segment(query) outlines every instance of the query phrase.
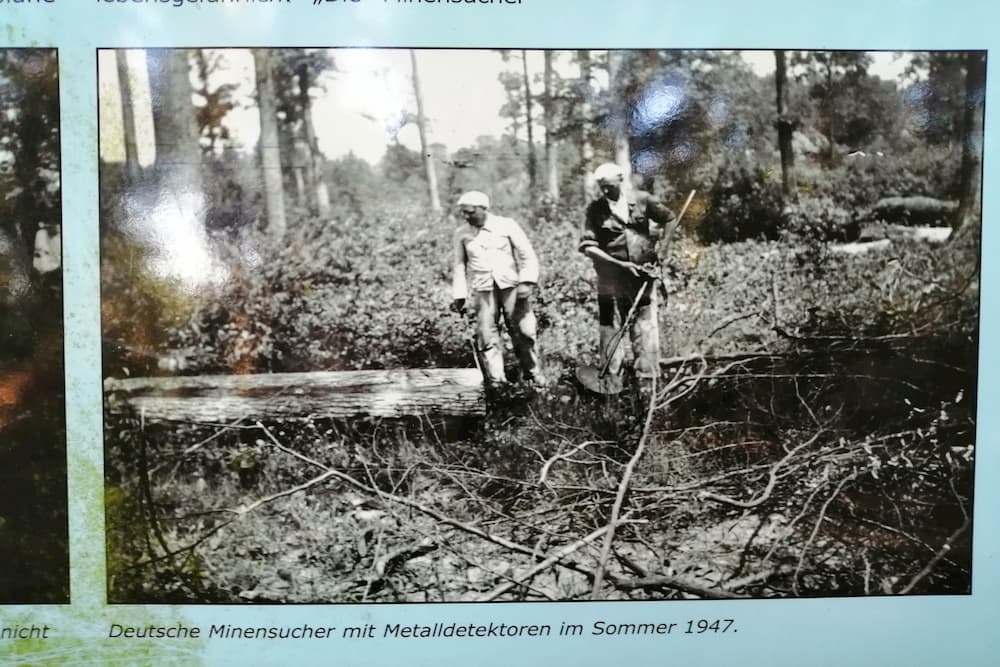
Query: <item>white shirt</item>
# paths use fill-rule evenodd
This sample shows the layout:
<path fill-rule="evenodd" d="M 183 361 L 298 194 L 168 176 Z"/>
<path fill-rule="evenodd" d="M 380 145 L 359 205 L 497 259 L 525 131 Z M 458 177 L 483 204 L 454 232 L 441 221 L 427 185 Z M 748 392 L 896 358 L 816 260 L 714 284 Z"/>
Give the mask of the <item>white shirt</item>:
<path fill-rule="evenodd" d="M 525 233 L 517 222 L 509 218 L 487 214 L 486 221 L 480 229 L 466 222 L 456 230 L 454 239 L 453 298 L 460 299 L 467 298 L 469 291 L 488 291 L 493 289 L 494 283 L 502 289 L 513 287 L 520 283 L 537 283 L 539 275 L 538 259 Z"/>

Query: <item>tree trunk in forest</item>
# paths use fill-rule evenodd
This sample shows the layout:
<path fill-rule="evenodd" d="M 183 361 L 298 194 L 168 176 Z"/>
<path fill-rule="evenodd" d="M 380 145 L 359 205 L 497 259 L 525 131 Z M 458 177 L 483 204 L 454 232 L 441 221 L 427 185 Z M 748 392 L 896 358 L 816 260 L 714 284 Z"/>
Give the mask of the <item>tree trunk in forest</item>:
<path fill-rule="evenodd" d="M 624 62 L 625 52 L 620 50 L 608 50 L 608 61 L 609 89 L 612 95 L 612 121 L 614 141 L 614 160 L 623 171 L 626 185 L 631 185 L 632 177 L 632 167 L 628 131 L 627 102 L 622 78 L 624 74 Z"/>
<path fill-rule="evenodd" d="M 200 161 L 199 130 L 195 108 L 192 102 L 192 91 L 188 51 L 184 49 L 152 49 L 147 52 L 147 64 L 149 71 L 150 89 L 154 120 L 155 147 L 157 168 L 189 170 L 191 176 L 198 176 Z"/>
<path fill-rule="evenodd" d="M 436 173 L 433 158 L 427 138 L 426 125 L 426 119 L 424 111 L 424 104 L 420 82 L 416 51 L 411 48 L 410 53 L 413 85 L 417 108 L 417 124 L 428 188 L 431 209 L 436 212 L 441 211 L 441 207 L 438 190 Z"/>
<path fill-rule="evenodd" d="M 533 199 L 537 185 L 537 160 L 534 142 L 534 133 L 532 115 L 532 106 L 533 102 L 530 84 L 530 80 L 527 61 L 527 54 L 526 50 L 521 50 L 524 83 L 528 157 L 529 199 Z"/>
<path fill-rule="evenodd" d="M 485 414 L 482 374 L 476 369 L 431 368 L 427 369 L 258 374 L 223 376 L 189 376 L 113 379 L 106 380 L 104 386 L 109 411 L 113 413 L 130 408 L 148 421 L 171 420 L 202 422 L 289 418 L 396 418 L 410 416 L 472 416 Z"/>
<path fill-rule="evenodd" d="M 298 203 L 303 209 L 314 213 L 314 202 L 310 193 L 311 189 L 307 185 L 307 171 L 306 167 L 295 166 L 292 168 L 293 180 L 295 185 L 296 197 Z"/>
<path fill-rule="evenodd" d="M 155 158 L 151 183 L 155 185 L 157 202 L 155 210 L 163 216 L 156 224 L 182 224 L 194 233 L 204 233 L 205 201 L 201 160 L 202 156 L 199 139 L 200 133 L 196 110 L 192 100 L 193 91 L 189 56 L 191 51 L 184 49 L 154 49 L 146 52 L 155 140 Z"/>
<path fill-rule="evenodd" d="M 553 204 L 558 203 L 559 193 L 558 144 L 555 138 L 555 102 L 553 90 L 554 83 L 553 50 L 544 50 L 544 103 L 545 143 L 545 155 L 547 174 L 547 193 Z"/>
<path fill-rule="evenodd" d="M 959 205 L 952 222 L 953 229 L 957 230 L 980 215 L 983 141 L 986 62 L 984 53 L 976 51 L 966 54 L 966 77 L 963 131 L 963 145 L 960 178 L 960 196 Z"/>
<path fill-rule="evenodd" d="M 284 237 L 286 229 L 286 219 L 280 146 L 278 133 L 275 95 L 270 63 L 270 55 L 268 49 L 251 49 L 254 61 L 260 124 L 259 148 L 264 186 L 265 207 L 267 219 L 267 228 L 270 234 L 276 238 Z"/>
<path fill-rule="evenodd" d="M 209 88 L 209 79 L 211 75 L 211 67 L 208 59 L 206 55 L 205 49 L 196 49 L 194 52 L 194 61 L 197 73 L 197 79 L 200 87 L 195 91 L 205 100 L 206 110 L 211 103 L 211 94 Z M 215 155 L 218 138 L 212 127 L 207 124 L 200 129 L 203 134 L 207 128 L 207 134 L 208 144 L 203 147 L 203 153 L 210 156 Z"/>
<path fill-rule="evenodd" d="M 42 175 L 45 170 L 59 171 L 59 128 L 58 67 L 54 50 L 48 56 L 36 51 L 33 55 L 23 55 L 12 50 L 0 54 L 0 82 L 4 86 L 3 96 L 12 95 L 16 102 L 16 116 L 12 118 L 4 112 L 1 154 L 13 150 L 13 154 L 2 159 L 5 185 L 10 185 L 10 175 L 20 188 L 0 189 L 9 216 L 0 225 L 11 231 L 17 242 L 18 263 L 32 267 L 38 233 L 45 226 L 58 226 L 61 217 L 58 202 L 46 200 L 47 179 Z M 0 292 L 6 282 L 0 261 Z M 8 77 L 21 82 L 9 88 L 12 84 Z M 0 293 L 0 316 L 3 308 L 3 299 Z"/>
<path fill-rule="evenodd" d="M 594 158 L 592 118 L 591 88 L 592 66 L 590 52 L 586 50 L 578 51 L 581 102 L 580 107 L 581 120 L 580 131 L 581 168 L 583 172 L 583 189 L 584 201 L 588 201 L 593 197 L 594 184 L 592 172 Z"/>
<path fill-rule="evenodd" d="M 786 55 L 784 50 L 774 50 L 776 67 L 775 74 L 777 116 L 776 124 L 782 172 L 782 190 L 784 202 L 789 204 L 797 199 L 797 186 L 794 168 L 793 138 L 794 122 L 786 116 L 787 82 L 787 76 Z"/>
<path fill-rule="evenodd" d="M 322 218 L 328 218 L 330 214 L 330 202 L 328 189 L 323 177 L 322 162 L 318 146 L 313 120 L 311 98 L 309 93 L 312 83 L 308 60 L 304 58 L 297 68 L 299 91 L 299 100 L 302 113 L 302 128 L 304 136 L 304 140 L 308 147 L 308 163 L 306 167 L 311 204 L 314 213 L 318 214 Z"/>
<path fill-rule="evenodd" d="M 296 149 L 295 154 L 301 157 L 301 164 L 296 164 L 296 187 L 304 207 L 313 215 L 317 214 L 319 205 L 316 187 L 317 182 L 315 161 L 313 155 L 315 148 L 315 137 L 311 132 L 313 128 L 306 121 L 307 115 L 311 116 L 310 112 L 311 100 L 309 93 L 310 82 L 308 62 L 303 49 L 300 60 L 294 69 L 297 82 L 298 103 L 301 114 L 297 128 L 295 143 Z"/>
<path fill-rule="evenodd" d="M 128 183 L 134 183 L 139 175 L 138 148 L 136 132 L 131 71 L 127 61 L 127 51 L 123 49 L 117 49 L 115 53 L 118 79 L 121 102 L 125 155 L 124 173 Z"/>
<path fill-rule="evenodd" d="M 831 166 L 835 156 L 835 96 L 833 87 L 834 83 L 833 73 L 834 63 L 834 55 L 831 53 L 827 62 L 826 74 L 827 84 L 827 111 L 828 115 L 827 132 L 828 147 L 827 148 L 827 158 Z"/>

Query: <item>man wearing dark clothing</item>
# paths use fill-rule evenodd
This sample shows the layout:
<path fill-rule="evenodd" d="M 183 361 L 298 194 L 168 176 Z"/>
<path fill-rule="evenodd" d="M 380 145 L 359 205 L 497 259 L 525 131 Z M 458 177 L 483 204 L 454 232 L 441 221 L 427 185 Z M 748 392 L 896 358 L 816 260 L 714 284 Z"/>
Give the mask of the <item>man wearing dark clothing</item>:
<path fill-rule="evenodd" d="M 596 270 L 600 329 L 600 364 L 602 369 L 607 362 L 609 374 L 621 373 L 623 354 L 620 344 L 613 352 L 609 347 L 616 331 L 615 314 L 624 322 L 638 294 L 642 292 L 629 333 L 635 360 L 635 371 L 640 380 L 648 380 L 659 372 L 659 334 L 656 291 L 651 277 L 658 274 L 658 244 L 661 238 L 669 238 L 678 222 L 673 213 L 649 193 L 641 190 L 625 192 L 623 171 L 612 162 L 599 166 L 594 175 L 603 195 L 588 205 L 583 236 L 579 247 L 580 251 L 592 259 Z"/>

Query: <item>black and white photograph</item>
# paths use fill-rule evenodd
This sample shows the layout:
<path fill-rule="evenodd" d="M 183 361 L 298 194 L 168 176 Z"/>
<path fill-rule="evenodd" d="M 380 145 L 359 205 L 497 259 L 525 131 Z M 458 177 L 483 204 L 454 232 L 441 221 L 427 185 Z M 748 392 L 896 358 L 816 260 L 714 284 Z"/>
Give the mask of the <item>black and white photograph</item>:
<path fill-rule="evenodd" d="M 978 339 L 985 51 L 577 50 L 355 48 L 98 49 L 101 292 L 107 592 L 111 604 L 320 604 L 751 599 L 971 594 Z M 16 127 L 28 101 L 2 114 L 7 214 L 0 241 L 25 244 L 27 231 L 59 235 L 54 144 L 43 142 L 22 156 Z M 44 282 L 37 242 L 28 285 Z M 16 79 L 3 67 L 0 93 Z M 55 359 L 36 339 L 34 355 Z M 5 295 L 5 314 L 23 308 Z M 11 524 L 0 510 L 0 541 Z"/>
<path fill-rule="evenodd" d="M 0 48 L 0 604 L 52 604 L 69 602 L 69 589 L 62 277 L 59 84 L 57 50 L 41 48 Z"/>

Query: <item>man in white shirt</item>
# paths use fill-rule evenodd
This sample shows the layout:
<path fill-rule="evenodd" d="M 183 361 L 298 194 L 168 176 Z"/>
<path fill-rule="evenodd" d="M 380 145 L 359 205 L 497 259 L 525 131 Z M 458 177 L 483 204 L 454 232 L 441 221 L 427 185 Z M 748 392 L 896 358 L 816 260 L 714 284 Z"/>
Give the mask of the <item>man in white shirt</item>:
<path fill-rule="evenodd" d="M 503 315 L 521 367 L 523 379 L 538 385 L 544 384 L 536 345 L 537 323 L 531 302 L 539 277 L 538 259 L 525 233 L 516 221 L 489 213 L 490 201 L 485 193 L 470 190 L 460 197 L 458 206 L 465 223 L 459 226 L 454 235 L 453 299 L 452 310 L 464 313 L 467 298 L 471 295 L 477 315 L 476 343 L 483 360 L 486 379 L 494 385 L 505 383 L 503 353 L 499 330 L 499 319 Z"/>

